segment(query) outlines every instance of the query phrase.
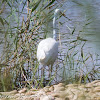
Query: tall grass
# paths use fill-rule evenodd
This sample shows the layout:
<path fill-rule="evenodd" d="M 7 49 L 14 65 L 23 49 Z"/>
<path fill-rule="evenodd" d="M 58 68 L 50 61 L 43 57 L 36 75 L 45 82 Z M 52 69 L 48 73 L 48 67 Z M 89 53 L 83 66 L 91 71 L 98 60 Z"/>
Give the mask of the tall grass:
<path fill-rule="evenodd" d="M 30 0 L 30 2 L 26 0 L 16 1 L 18 0 L 2 0 L 0 5 L 1 9 L 1 15 L 0 20 L 2 27 L 0 30 L 1 33 L 4 33 L 4 41 L 3 39 L 4 45 L 3 52 L 0 59 L 0 91 L 8 91 L 13 89 L 20 88 L 26 86 L 30 88 L 34 86 L 35 87 L 37 88 L 42 87 L 46 84 L 55 83 L 59 82 L 59 81 L 67 83 L 79 82 L 84 81 L 84 82 L 89 81 L 96 79 L 96 76 L 93 74 L 96 74 L 98 78 L 98 68 L 96 68 L 98 57 L 95 62 L 92 54 L 88 52 L 88 54 L 84 53 L 84 46 L 86 42 L 84 38 L 83 40 L 79 35 L 75 37 L 74 41 L 70 38 L 68 38 L 68 41 L 64 44 L 68 44 L 65 46 L 67 47 L 66 52 L 63 56 L 61 51 L 59 51 L 59 55 L 58 59 L 54 65 L 53 74 L 54 75 L 49 78 L 50 79 L 46 78 L 47 71 L 46 73 L 45 71 L 45 77 L 42 77 L 41 76 L 41 69 L 36 57 L 37 44 L 38 44 L 40 40 L 46 38 L 47 34 L 49 31 L 46 26 L 48 23 L 52 22 L 53 14 L 55 8 L 58 7 L 62 7 L 61 3 L 56 1 L 57 0 L 51 0 L 53 1 L 47 0 L 42 1 L 40 0 Z M 87 65 L 88 59 L 92 63 L 94 67 L 90 70 L 88 70 L 88 63 Z M 71 33 L 70 37 L 74 36 L 75 29 L 71 29 L 73 30 Z M 5 12 L 7 8 L 9 8 L 8 12 L 4 17 Z M 76 50 L 77 47 L 81 49 Z M 86 70 L 86 72 L 84 72 L 84 67 Z"/>

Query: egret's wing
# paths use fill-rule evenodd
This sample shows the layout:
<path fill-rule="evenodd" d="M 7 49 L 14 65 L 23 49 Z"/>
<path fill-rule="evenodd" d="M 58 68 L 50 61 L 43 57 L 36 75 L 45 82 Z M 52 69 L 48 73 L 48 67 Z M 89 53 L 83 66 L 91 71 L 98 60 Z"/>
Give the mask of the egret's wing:
<path fill-rule="evenodd" d="M 48 61 L 48 65 L 53 65 L 53 64 L 55 61 L 58 55 L 58 43 L 54 44 L 52 49 L 50 49 L 50 51 Z"/>
<path fill-rule="evenodd" d="M 54 63 L 54 62 L 57 57 L 58 53 L 58 43 L 53 39 L 50 38 L 43 40 L 39 43 L 37 51 L 37 57 L 40 62 L 44 65 L 48 65 Z"/>
<path fill-rule="evenodd" d="M 49 50 L 48 45 L 49 44 L 44 41 L 41 41 L 38 46 L 37 51 L 37 57 L 39 61 L 41 61 L 45 59 L 47 54 Z"/>

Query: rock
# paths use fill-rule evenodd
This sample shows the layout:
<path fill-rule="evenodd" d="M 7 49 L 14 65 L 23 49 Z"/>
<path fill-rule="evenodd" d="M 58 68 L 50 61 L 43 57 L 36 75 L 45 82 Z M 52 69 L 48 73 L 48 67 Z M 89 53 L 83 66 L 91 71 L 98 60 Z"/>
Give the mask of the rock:
<path fill-rule="evenodd" d="M 45 87 L 42 89 L 46 92 L 50 92 L 49 87 Z"/>
<path fill-rule="evenodd" d="M 93 87 L 100 87 L 100 81 L 96 81 L 93 85 Z"/>
<path fill-rule="evenodd" d="M 34 100 L 34 97 L 29 97 L 25 96 L 23 97 L 19 97 L 16 99 L 14 100 Z"/>
<path fill-rule="evenodd" d="M 79 93 L 77 96 L 76 100 L 86 100 L 86 95 L 85 97 L 84 93 Z"/>
<path fill-rule="evenodd" d="M 52 97 L 64 98 L 68 95 L 67 94 L 66 91 L 59 91 L 61 92 L 56 92 L 50 95 L 54 96 Z"/>
<path fill-rule="evenodd" d="M 42 89 L 38 91 L 37 92 L 38 97 L 39 96 L 44 95 L 46 95 L 45 91 Z"/>
<path fill-rule="evenodd" d="M 59 98 L 54 99 L 57 100 L 64 100 L 66 99 Z"/>
<path fill-rule="evenodd" d="M 64 86 L 62 87 L 66 86 L 62 83 L 59 83 L 58 85 L 59 87 Z"/>
<path fill-rule="evenodd" d="M 62 100 L 62 98 L 57 98 L 54 100 Z"/>
<path fill-rule="evenodd" d="M 100 81 L 95 81 L 90 83 L 84 84 L 70 84 L 65 86 L 63 83 L 59 83 L 58 85 L 54 85 L 50 87 L 51 86 L 47 86 L 42 89 L 39 89 L 33 88 L 27 91 L 27 90 L 28 89 L 24 88 L 18 91 L 16 90 L 14 90 L 10 92 L 0 92 L 0 96 L 2 96 L 2 99 L 0 97 L 0 100 L 6 100 L 6 99 L 13 100 L 100 100 Z M 8 98 L 5 98 L 6 97 Z"/>
<path fill-rule="evenodd" d="M 64 87 L 66 88 L 71 87 L 76 88 L 80 85 L 78 84 L 69 84 Z"/>
<path fill-rule="evenodd" d="M 95 87 L 100 86 L 100 80 L 96 80 L 90 83 L 88 83 L 84 86 L 92 87 Z"/>
<path fill-rule="evenodd" d="M 58 91 L 64 91 L 65 89 L 65 87 L 57 85 L 54 85 L 54 92 L 58 92 L 56 91 L 60 92 Z"/>
<path fill-rule="evenodd" d="M 33 89 L 30 89 L 30 91 L 37 91 L 39 90 L 35 88 L 31 88 Z"/>
<path fill-rule="evenodd" d="M 67 97 L 63 98 L 55 98 L 55 100 L 71 100 Z"/>
<path fill-rule="evenodd" d="M 94 92 L 100 92 L 100 87 L 95 87 L 93 91 Z"/>
<path fill-rule="evenodd" d="M 18 93 L 14 95 L 17 97 L 24 96 L 26 94 L 22 93 Z"/>
<path fill-rule="evenodd" d="M 69 84 L 65 86 L 66 88 L 70 87 L 74 87 L 73 84 Z"/>
<path fill-rule="evenodd" d="M 50 88 L 50 86 L 46 86 L 46 88 Z"/>
<path fill-rule="evenodd" d="M 54 86 L 51 86 L 49 89 L 51 92 L 54 91 Z"/>
<path fill-rule="evenodd" d="M 30 90 L 26 92 L 26 95 L 35 95 L 37 93 L 34 91 L 30 91 Z"/>
<path fill-rule="evenodd" d="M 94 84 L 88 83 L 84 86 L 87 88 L 90 88 L 94 86 L 92 85 Z"/>
<path fill-rule="evenodd" d="M 100 97 L 97 97 L 97 100 L 100 100 Z"/>
<path fill-rule="evenodd" d="M 99 83 L 100 86 L 100 80 L 96 80 L 90 83 L 93 84 Z"/>
<path fill-rule="evenodd" d="M 15 94 L 19 92 L 16 90 L 12 90 L 14 91 L 10 91 L 10 94 Z"/>
<path fill-rule="evenodd" d="M 25 97 L 21 100 L 34 100 L 34 98 L 32 97 Z"/>
<path fill-rule="evenodd" d="M 17 92 L 22 93 L 24 93 L 28 90 L 25 88 L 22 89 Z"/>
<path fill-rule="evenodd" d="M 53 97 L 50 95 L 44 95 L 46 96 L 42 96 L 41 95 L 40 100 L 55 100 L 54 97 Z"/>
<path fill-rule="evenodd" d="M 35 97 L 34 100 L 40 100 L 40 98 L 39 97 Z"/>
<path fill-rule="evenodd" d="M 65 100 L 71 100 L 67 97 L 65 97 Z"/>

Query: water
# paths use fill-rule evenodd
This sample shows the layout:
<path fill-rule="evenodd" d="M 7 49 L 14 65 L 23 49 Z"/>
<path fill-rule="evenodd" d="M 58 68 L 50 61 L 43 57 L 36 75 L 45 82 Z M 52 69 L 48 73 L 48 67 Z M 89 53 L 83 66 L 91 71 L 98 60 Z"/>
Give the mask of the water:
<path fill-rule="evenodd" d="M 99 45 L 100 41 L 100 27 L 99 29 L 100 23 L 100 1 L 98 0 L 86 0 L 82 1 L 84 0 L 79 1 L 81 0 L 77 0 L 73 2 L 69 2 L 71 1 L 65 3 L 63 6 L 64 6 L 63 8 L 67 9 L 66 14 L 72 21 L 65 23 L 65 25 L 64 26 L 68 25 L 68 26 L 72 28 L 74 25 L 76 28 L 76 29 L 75 33 L 78 34 L 80 30 L 81 31 L 83 32 L 80 32 L 80 36 L 85 39 L 88 40 L 86 46 L 88 50 L 88 47 L 90 51 L 94 53 L 96 52 L 96 53 L 100 55 L 100 43 Z M 63 28 L 64 31 L 65 31 L 64 29 L 66 29 L 66 27 Z M 91 24 L 88 24 L 89 23 Z M 85 25 L 86 24 L 88 25 Z"/>
<path fill-rule="evenodd" d="M 98 0 L 80 0 L 82 1 L 78 0 L 74 1 L 72 0 L 72 2 L 70 1 L 66 1 L 68 2 L 64 3 L 62 9 L 64 10 L 68 10 L 65 13 L 68 18 L 70 18 L 70 21 L 68 21 L 62 26 L 60 26 L 61 37 L 61 41 L 62 45 L 63 46 L 59 47 L 60 51 L 62 51 L 62 55 L 66 55 L 68 47 L 68 41 L 73 40 L 76 40 L 77 36 L 81 37 L 82 39 L 87 40 L 85 46 L 83 47 L 84 55 L 84 59 L 85 59 L 89 56 L 88 53 L 93 55 L 93 60 L 91 57 L 84 63 L 86 64 L 85 66 L 82 62 L 79 66 L 77 64 L 77 60 L 79 59 L 79 55 L 81 55 L 81 48 L 84 43 L 84 40 L 80 46 L 77 46 L 77 48 L 75 48 L 74 52 L 80 51 L 77 56 L 74 57 L 74 59 L 75 63 L 71 65 L 72 69 L 75 68 L 79 71 L 79 72 L 83 73 L 82 70 L 86 73 L 88 73 L 90 72 L 92 76 L 92 70 L 94 65 L 97 67 L 95 68 L 99 68 L 100 60 L 96 61 L 95 59 L 99 59 L 100 51 L 100 27 L 99 29 L 100 23 L 100 16 L 99 18 L 100 12 L 100 1 Z M 70 73 L 66 75 L 70 77 L 72 75 L 73 77 L 75 72 L 69 68 L 68 67 L 67 63 L 66 65 L 67 73 Z M 67 19 L 63 17 L 58 20 L 62 22 L 62 23 Z M 70 35 L 72 32 L 74 28 L 75 26 L 75 31 L 73 36 L 71 37 Z M 78 69 L 82 69 L 81 70 L 80 72 Z M 57 72 L 60 73 L 61 71 L 61 70 Z M 91 62 L 95 61 L 94 62 L 94 63 Z M 73 43 L 72 45 L 74 45 Z M 62 66 L 61 64 L 60 66 Z M 70 40 L 69 39 L 70 37 Z"/>
<path fill-rule="evenodd" d="M 61 41 L 62 45 L 60 46 L 59 47 L 59 51 L 63 53 L 61 53 L 62 55 L 66 54 L 68 47 L 68 41 L 73 40 L 75 40 L 78 35 L 82 38 L 87 40 L 85 47 L 83 48 L 85 53 L 90 52 L 93 54 L 97 53 L 98 54 L 100 55 L 100 43 L 99 45 L 100 39 L 99 40 L 100 35 L 99 30 L 100 30 L 99 25 L 100 27 L 100 17 L 99 19 L 100 13 L 100 1 L 98 0 L 79 0 L 73 1 L 75 0 L 70 1 L 67 0 L 64 4 L 63 2 L 60 4 L 63 4 L 62 9 L 64 10 L 68 10 L 65 12 L 66 16 L 70 19 L 70 21 L 63 17 L 61 17 L 58 21 L 62 22 L 61 23 L 65 22 L 65 24 L 61 25 L 58 24 L 59 30 L 60 28 Z M 0 56 L 1 56 L 4 49 L 4 43 L 0 44 Z M 0 36 L 3 41 L 5 37 L 5 33 L 0 32 Z M 22 20 L 23 15 L 26 20 L 26 14 L 23 14 L 20 17 L 19 22 L 22 21 Z M 5 16 L 9 14 L 9 10 L 8 10 L 1 16 Z M 70 35 L 72 32 L 74 28 L 75 26 L 75 32 L 73 36 Z M 76 51 L 80 49 L 81 50 L 79 46 L 78 48 L 77 46 Z M 11 27 L 16 26 L 16 24 L 12 25 L 11 23 Z M 52 29 L 51 27 L 49 32 L 52 33 Z M 20 5 L 19 10 L 22 10 L 21 6 Z M 91 59 L 90 62 L 86 62 L 90 64 L 91 67 Z M 24 11 L 26 13 L 27 10 L 25 8 Z M 11 42 L 14 41 L 9 39 L 10 42 Z M 88 71 L 85 68 L 83 69 L 86 71 Z M 16 19 L 18 15 L 18 13 L 17 12 Z M 58 65 L 61 66 L 62 66 L 62 64 Z M 15 17 L 14 15 L 11 17 Z M 95 57 L 94 59 L 97 57 L 95 56 L 93 57 Z M 58 72 L 59 73 L 61 70 L 58 71 Z M 8 37 L 9 38 L 9 35 L 7 35 Z M 73 70 L 72 73 L 70 74 L 73 74 Z M 61 58 L 64 59 L 64 57 Z M 56 69 L 57 68 L 53 69 L 56 70 Z M 11 21 L 14 19 L 10 20 Z M 77 59 L 78 55 L 76 58 Z M 68 71 L 70 70 L 69 68 Z M 73 43 L 72 45 L 74 45 Z M 18 19 L 17 20 L 18 22 Z M 51 22 L 52 24 L 52 21 Z M 48 23 L 47 24 L 48 26 Z M 89 23 L 91 24 L 88 24 Z M 80 55 L 80 52 L 79 53 Z"/>
<path fill-rule="evenodd" d="M 63 5 L 62 9 L 65 10 L 67 10 L 65 14 L 66 14 L 67 17 L 71 19 L 71 21 L 67 21 L 63 26 L 63 28 L 61 25 L 61 30 L 59 30 L 63 33 L 70 33 L 71 35 L 71 32 L 75 26 L 76 28 L 75 34 L 77 35 L 82 29 L 83 27 L 86 23 L 92 22 L 92 23 L 86 26 L 85 27 L 83 31 L 84 32 L 80 32 L 80 36 L 84 37 L 83 38 L 88 40 L 87 42 L 87 46 L 89 49 L 92 48 L 91 51 L 96 52 L 98 54 L 100 54 L 99 50 L 100 48 L 100 43 L 99 45 L 100 39 L 99 40 L 100 34 L 100 32 L 99 34 L 100 30 L 99 26 L 100 24 L 100 17 L 99 19 L 100 13 L 100 1 L 98 0 L 90 0 L 86 1 L 88 0 L 83 1 L 77 0 L 73 2 L 73 0 L 71 1 L 66 1 Z M 6 19 L 6 15 L 9 13 L 9 9 L 5 10 L 6 12 L 1 15 L 4 16 Z M 63 17 L 59 19 L 62 23 L 67 19 Z M 0 33 L 1 40 L 3 39 L 4 35 L 5 34 Z M 22 20 L 22 16 L 25 16 L 23 13 L 21 17 L 20 16 L 20 21 Z M 1 44 L 0 49 L 2 53 L 2 49 L 3 45 Z M 65 39 L 63 38 L 62 41 L 64 40 L 66 40 L 67 34 L 65 38 Z M 21 5 L 19 9 L 21 9 L 22 11 Z M 71 29 L 70 31 L 68 28 L 68 27 Z M 25 8 L 24 11 L 25 12 L 26 12 Z M 2 26 L 1 24 L 1 28 L 2 30 Z M 62 36 L 62 38 L 64 34 L 62 35 L 61 33 Z M 51 32 L 52 34 L 52 31 Z"/>

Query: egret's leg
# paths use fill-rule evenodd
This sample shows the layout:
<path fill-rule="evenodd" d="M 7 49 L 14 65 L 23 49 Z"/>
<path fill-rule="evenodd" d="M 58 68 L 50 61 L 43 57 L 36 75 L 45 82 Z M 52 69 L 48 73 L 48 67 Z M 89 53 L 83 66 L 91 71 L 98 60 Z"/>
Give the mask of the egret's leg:
<path fill-rule="evenodd" d="M 45 84 L 45 70 L 46 66 L 44 64 L 43 67 L 41 69 L 41 82 L 44 87 Z"/>
<path fill-rule="evenodd" d="M 45 74 L 45 66 L 43 65 L 41 69 L 41 78 L 44 78 L 45 76 L 44 72 Z"/>
<path fill-rule="evenodd" d="M 49 65 L 49 79 L 52 75 L 52 65 Z"/>

